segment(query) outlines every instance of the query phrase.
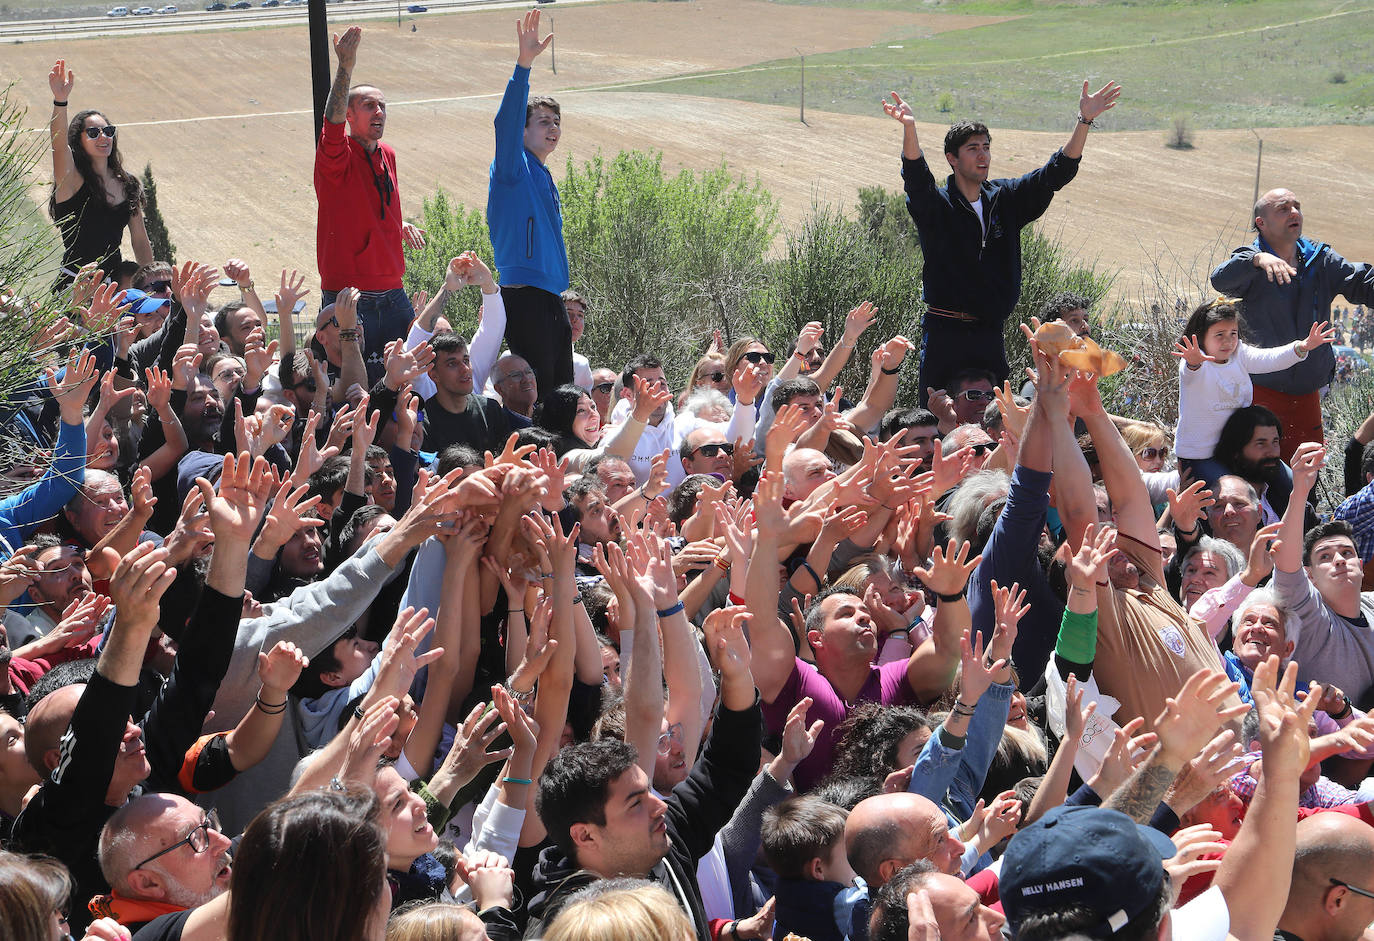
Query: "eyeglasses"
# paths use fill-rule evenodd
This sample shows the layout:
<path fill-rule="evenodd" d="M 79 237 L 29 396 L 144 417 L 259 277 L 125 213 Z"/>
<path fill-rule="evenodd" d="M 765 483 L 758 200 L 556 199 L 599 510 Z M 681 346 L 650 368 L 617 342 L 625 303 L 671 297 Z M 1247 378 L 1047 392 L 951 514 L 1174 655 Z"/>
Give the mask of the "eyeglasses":
<path fill-rule="evenodd" d="M 681 747 L 684 743 L 684 728 L 682 723 L 674 723 L 669 726 L 668 731 L 660 735 L 657 741 L 657 750 L 659 755 L 665 757 L 670 753 L 672 745 L 675 741 Z"/>
<path fill-rule="evenodd" d="M 988 402 L 994 400 L 994 393 L 988 390 L 974 389 L 966 389 L 957 394 L 956 398 L 963 398 L 969 401 L 984 402 Z"/>
<path fill-rule="evenodd" d="M 1329 880 L 1332 885 L 1342 887 L 1355 894 L 1368 898 L 1374 899 L 1374 892 L 1367 891 L 1353 886 L 1332 877 Z M 662 754 L 662 745 L 660 744 L 660 751 Z M 662 736 L 659 741 L 662 742 Z"/>
<path fill-rule="evenodd" d="M 734 451 L 734 445 L 725 443 L 708 443 L 693 449 L 691 453 L 713 458 L 723 452 L 727 456 L 732 456 Z"/>
<path fill-rule="evenodd" d="M 330 326 L 339 327 L 339 323 L 336 316 L 332 316 L 327 320 L 323 321 L 317 328 L 317 330 L 323 329 Z"/>
<path fill-rule="evenodd" d="M 744 354 L 742 358 L 753 364 L 757 365 L 762 362 L 772 365 L 775 360 L 775 356 L 772 352 L 762 351 L 752 351 Z"/>
<path fill-rule="evenodd" d="M 709 379 L 712 382 L 717 383 L 722 382 L 725 378 L 725 374 L 722 370 L 709 373 L 703 374 L 703 378 Z"/>
<path fill-rule="evenodd" d="M 970 446 L 972 453 L 976 456 L 982 456 L 993 448 L 993 444 L 989 442 L 975 444 Z"/>
<path fill-rule="evenodd" d="M 593 384 L 592 391 L 603 394 L 608 394 L 614 389 L 614 381 Z"/>
<path fill-rule="evenodd" d="M 85 136 L 91 140 L 95 140 L 102 136 L 113 139 L 116 135 L 117 129 L 116 125 L 106 125 L 101 127 L 88 127 L 84 129 Z"/>
<path fill-rule="evenodd" d="M 499 381 L 522 380 L 526 378 L 535 379 L 535 374 L 532 369 L 527 368 L 522 370 L 511 372 L 504 375 Z"/>
<path fill-rule="evenodd" d="M 1167 446 L 1161 447 L 1148 447 L 1143 449 L 1139 452 L 1139 456 L 1144 460 L 1167 459 L 1171 449 Z"/>
<path fill-rule="evenodd" d="M 202 853 L 209 847 L 209 832 L 213 831 L 217 833 L 221 832 L 221 826 L 216 810 L 211 810 L 203 822 L 191 830 L 186 837 L 170 846 L 138 863 L 132 869 L 139 869 L 162 856 L 170 853 L 184 845 L 188 845 L 194 853 Z"/>
<path fill-rule="evenodd" d="M 169 280 L 159 280 L 146 283 L 144 289 L 146 294 L 151 294 L 170 290 L 173 283 Z"/>

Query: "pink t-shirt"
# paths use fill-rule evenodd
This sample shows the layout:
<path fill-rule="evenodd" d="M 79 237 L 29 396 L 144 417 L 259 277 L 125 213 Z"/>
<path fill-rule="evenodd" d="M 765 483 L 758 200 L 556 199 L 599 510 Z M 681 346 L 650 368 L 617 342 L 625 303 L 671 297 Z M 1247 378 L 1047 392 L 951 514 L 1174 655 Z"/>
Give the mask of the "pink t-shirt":
<path fill-rule="evenodd" d="M 793 670 L 773 702 L 764 704 L 763 711 L 768 729 L 775 733 L 781 731 L 792 707 L 803 698 L 810 697 L 814 702 L 807 714 L 807 724 L 819 719 L 824 719 L 825 725 L 811 754 L 797 766 L 793 777 L 798 790 L 803 792 L 810 789 L 830 773 L 835 747 L 835 731 L 853 706 L 863 702 L 877 702 L 887 706 L 917 704 L 916 696 L 907 681 L 907 660 L 902 660 L 870 668 L 869 677 L 852 702 L 845 702 L 814 665 L 796 657 Z"/>

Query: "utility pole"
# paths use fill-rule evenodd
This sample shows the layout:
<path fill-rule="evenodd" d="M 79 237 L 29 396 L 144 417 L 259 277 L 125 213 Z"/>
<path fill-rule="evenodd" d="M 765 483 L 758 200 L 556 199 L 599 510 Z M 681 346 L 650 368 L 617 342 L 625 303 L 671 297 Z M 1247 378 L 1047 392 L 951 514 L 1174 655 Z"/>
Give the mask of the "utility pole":
<path fill-rule="evenodd" d="M 313 144 L 318 144 L 322 130 L 325 106 L 332 81 L 329 37 L 326 7 L 326 0 L 308 0 L 308 25 L 311 65 L 314 119 L 314 133 Z"/>
<path fill-rule="evenodd" d="M 1256 137 L 1258 144 L 1257 160 L 1254 189 L 1254 193 L 1252 201 L 1252 206 L 1258 202 L 1260 179 L 1260 174 L 1262 163 L 1263 140 L 1252 127 L 1250 132 Z"/>
<path fill-rule="evenodd" d="M 401 0 L 397 0 L 397 16 L 398 28 L 402 28 L 402 15 Z"/>
<path fill-rule="evenodd" d="M 556 62 L 556 38 L 550 41 L 550 57 L 551 67 L 553 74 L 557 75 Z M 553 34 L 553 17 L 551 13 L 548 16 L 550 33 Z"/>
<path fill-rule="evenodd" d="M 800 114 L 799 119 L 801 124 L 806 125 L 805 114 L 805 56 L 798 47 L 793 47 L 800 57 L 801 75 L 800 100 Z"/>

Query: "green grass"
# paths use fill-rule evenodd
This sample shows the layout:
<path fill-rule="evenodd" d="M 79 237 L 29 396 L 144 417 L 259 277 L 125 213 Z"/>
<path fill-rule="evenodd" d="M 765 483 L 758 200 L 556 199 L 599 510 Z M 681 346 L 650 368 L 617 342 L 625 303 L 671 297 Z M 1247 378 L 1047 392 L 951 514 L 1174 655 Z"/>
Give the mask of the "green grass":
<path fill-rule="evenodd" d="M 993 126 L 1051 130 L 1070 126 L 1082 80 L 1119 80 L 1125 88 L 1121 105 L 1107 116 L 1108 129 L 1166 128 L 1176 115 L 1186 115 L 1194 129 L 1372 122 L 1374 113 L 1374 5 L 1370 0 L 1249 0 L 1245 2 L 1054 3 L 1030 0 L 994 0 L 917 4 L 904 0 L 775 0 L 781 5 L 797 3 L 838 7 L 1017 15 L 1014 21 L 933 35 L 902 26 L 873 46 L 810 56 L 806 60 L 807 109 L 878 115 L 877 101 L 893 88 L 909 99 L 921 120 L 942 122 L 973 115 Z M 796 105 L 801 77 L 796 58 L 760 63 L 750 70 L 637 86 L 633 89 L 740 99 L 762 103 Z M 945 94 L 953 98 L 950 113 L 941 115 L 937 104 Z M 1335 72 L 1344 72 L 1345 83 L 1329 81 Z"/>

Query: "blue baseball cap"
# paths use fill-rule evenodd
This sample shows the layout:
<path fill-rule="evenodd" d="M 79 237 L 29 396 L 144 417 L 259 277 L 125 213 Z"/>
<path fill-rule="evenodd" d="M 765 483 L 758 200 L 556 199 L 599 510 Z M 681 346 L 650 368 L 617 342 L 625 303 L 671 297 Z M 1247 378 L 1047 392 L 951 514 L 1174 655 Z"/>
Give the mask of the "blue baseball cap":
<path fill-rule="evenodd" d="M 1011 838 L 1004 855 L 999 876 L 999 889 L 1002 906 L 1015 933 L 1022 920 L 1032 914 L 1080 904 L 1100 913 L 1100 924 L 1084 933 L 1096 938 L 1109 938 L 1158 899 L 1165 875 L 1162 863 L 1177 852 L 1169 837 L 1151 827 L 1140 825 L 1121 812 L 1093 806 L 1059 806 Z"/>
<path fill-rule="evenodd" d="M 129 312 L 135 314 L 148 314 L 170 304 L 170 299 L 153 297 L 140 290 L 130 289 L 125 292 L 124 304 L 129 305 Z"/>

